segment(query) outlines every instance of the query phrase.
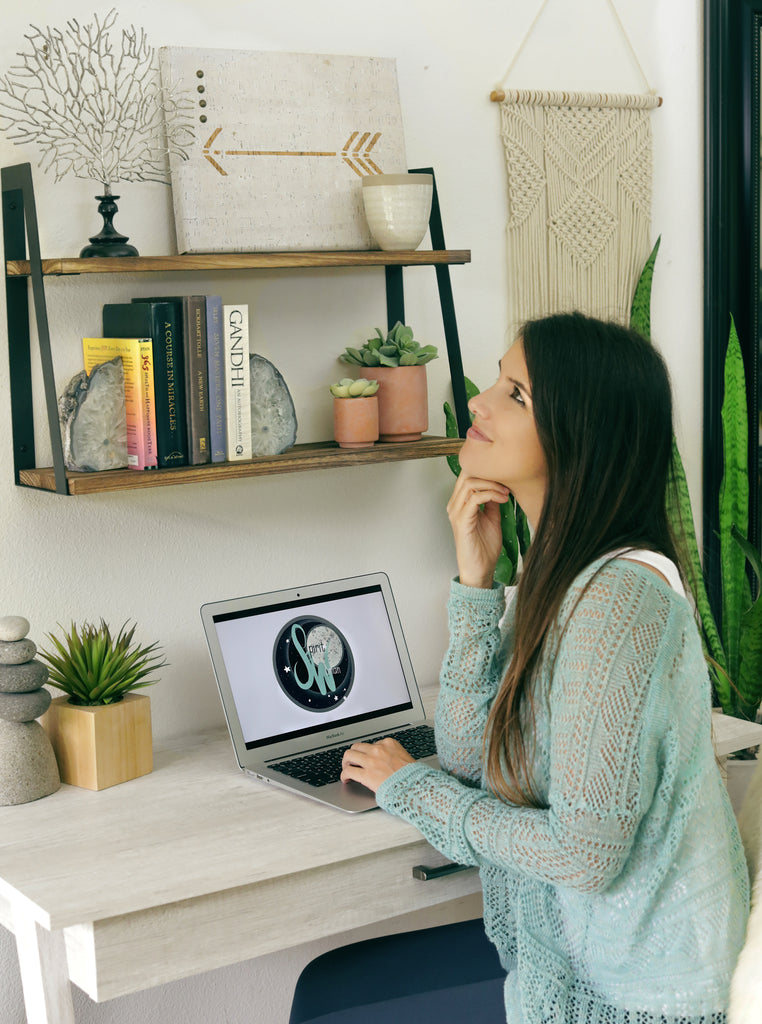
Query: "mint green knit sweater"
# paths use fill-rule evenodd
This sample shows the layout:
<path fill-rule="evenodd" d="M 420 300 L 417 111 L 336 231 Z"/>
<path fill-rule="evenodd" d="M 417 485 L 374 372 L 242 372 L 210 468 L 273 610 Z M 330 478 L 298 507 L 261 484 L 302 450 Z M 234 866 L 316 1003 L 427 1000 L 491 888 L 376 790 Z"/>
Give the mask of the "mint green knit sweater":
<path fill-rule="evenodd" d="M 559 619 L 567 628 L 543 657 L 534 688 L 534 781 L 543 809 L 517 807 L 501 801 L 486 787 L 482 772 L 482 741 L 487 715 L 511 654 L 513 617 L 501 586 L 486 591 L 453 583 L 449 607 L 451 641 L 443 666 L 436 717 L 437 745 L 443 772 L 418 763 L 404 766 L 383 783 L 376 795 L 380 806 L 414 824 L 432 845 L 454 861 L 481 868 L 486 931 L 498 949 L 507 976 L 504 993 L 509 1024 L 721 1024 L 725 1018 L 730 976 L 742 944 L 748 909 L 748 879 L 738 831 L 711 745 L 710 690 L 699 637 L 689 604 L 647 569 L 627 560 L 597 561 L 578 577 L 564 600 Z M 588 580 L 590 584 L 570 617 L 574 604 Z"/>

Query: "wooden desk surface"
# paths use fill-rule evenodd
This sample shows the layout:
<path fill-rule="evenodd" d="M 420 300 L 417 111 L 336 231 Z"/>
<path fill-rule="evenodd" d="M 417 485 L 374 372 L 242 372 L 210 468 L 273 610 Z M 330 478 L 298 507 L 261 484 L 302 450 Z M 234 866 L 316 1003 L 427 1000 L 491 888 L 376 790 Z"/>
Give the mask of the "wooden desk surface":
<path fill-rule="evenodd" d="M 411 826 L 378 810 L 351 816 L 249 778 L 238 770 L 227 733 L 216 731 L 173 742 L 156 751 L 154 773 L 98 793 L 66 786 L 51 796 L 26 805 L 0 808 L 0 921 L 12 930 L 19 913 L 52 931 L 64 930 L 70 977 L 95 999 L 105 999 L 468 895 L 480 889 L 476 871 L 465 872 L 429 883 L 412 879 L 413 864 L 444 862 Z"/>

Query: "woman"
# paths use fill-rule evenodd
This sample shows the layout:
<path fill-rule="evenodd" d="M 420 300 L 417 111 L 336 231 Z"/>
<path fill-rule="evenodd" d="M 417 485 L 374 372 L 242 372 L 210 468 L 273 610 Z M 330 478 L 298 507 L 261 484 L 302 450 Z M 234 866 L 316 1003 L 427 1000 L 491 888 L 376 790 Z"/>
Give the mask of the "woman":
<path fill-rule="evenodd" d="M 591 1024 L 717 1024 L 724 1020 L 730 976 L 742 943 L 748 908 L 748 880 L 735 820 L 714 759 L 710 733 L 710 688 L 695 620 L 680 586 L 675 547 L 665 510 L 671 460 L 671 398 L 667 372 L 654 348 L 631 330 L 571 313 L 530 322 L 502 360 L 497 384 L 470 401 L 473 423 L 459 457 L 462 469 L 448 507 L 459 571 L 449 602 L 451 634 L 435 721 L 442 772 L 414 762 L 394 740 L 355 745 L 345 756 L 343 775 L 375 790 L 380 807 L 413 823 L 446 857 L 481 868 L 486 928 L 506 970 L 505 1003 L 509 1022 Z M 532 540 L 513 602 L 505 615 L 504 589 L 492 580 L 501 545 L 500 506 L 513 494 L 531 522 Z"/>

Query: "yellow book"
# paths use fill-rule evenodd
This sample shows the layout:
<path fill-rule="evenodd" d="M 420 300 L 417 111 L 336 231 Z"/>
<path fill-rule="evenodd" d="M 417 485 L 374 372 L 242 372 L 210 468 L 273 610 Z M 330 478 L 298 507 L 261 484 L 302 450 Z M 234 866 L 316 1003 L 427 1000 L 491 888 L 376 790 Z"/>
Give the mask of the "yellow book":
<path fill-rule="evenodd" d="M 84 369 L 89 374 L 95 366 L 121 356 L 124 369 L 128 459 L 128 467 L 136 469 L 155 469 L 158 465 L 153 364 L 153 348 L 151 339 L 123 338 L 83 338 Z"/>

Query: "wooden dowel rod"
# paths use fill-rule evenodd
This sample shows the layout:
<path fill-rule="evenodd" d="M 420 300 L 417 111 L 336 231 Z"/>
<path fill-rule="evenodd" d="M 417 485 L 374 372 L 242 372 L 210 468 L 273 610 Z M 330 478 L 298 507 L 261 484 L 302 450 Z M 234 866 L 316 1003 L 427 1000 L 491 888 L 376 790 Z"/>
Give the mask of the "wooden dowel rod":
<path fill-rule="evenodd" d="M 490 101 L 495 102 L 503 102 L 505 99 L 505 91 L 500 88 L 493 90 L 490 94 Z M 660 96 L 656 97 L 657 101 L 656 106 L 661 107 L 663 104 L 663 98 Z"/>

